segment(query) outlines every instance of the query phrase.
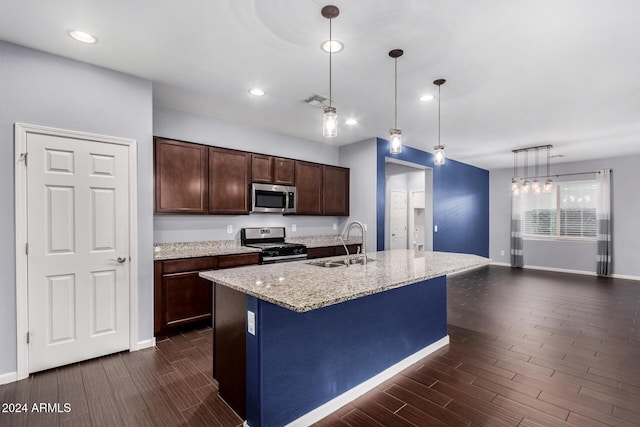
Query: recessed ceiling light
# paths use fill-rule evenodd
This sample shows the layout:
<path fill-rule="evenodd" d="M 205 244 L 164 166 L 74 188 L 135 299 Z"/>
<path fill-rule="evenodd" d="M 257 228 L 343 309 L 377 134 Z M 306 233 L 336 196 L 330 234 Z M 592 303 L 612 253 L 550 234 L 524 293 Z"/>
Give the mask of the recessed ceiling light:
<path fill-rule="evenodd" d="M 258 96 L 263 96 L 267 93 L 263 90 L 258 88 L 252 88 L 254 89 L 250 89 L 249 92 L 251 95 Z"/>
<path fill-rule="evenodd" d="M 326 52 L 329 53 L 329 52 L 334 53 L 340 52 L 344 47 L 343 43 L 337 40 L 326 40 L 328 41 L 324 41 L 321 45 L 321 49 Z"/>
<path fill-rule="evenodd" d="M 354 125 L 358 123 L 356 119 L 354 118 L 350 118 L 345 121 L 345 124 L 350 125 Z"/>
<path fill-rule="evenodd" d="M 423 102 L 425 102 L 430 101 L 434 99 L 434 96 L 430 94 L 426 94 L 421 96 L 420 96 L 419 100 Z"/>
<path fill-rule="evenodd" d="M 97 38 L 94 36 L 86 32 L 79 30 L 70 30 L 67 32 L 69 36 L 78 41 L 83 43 L 90 44 L 94 44 L 98 42 Z"/>

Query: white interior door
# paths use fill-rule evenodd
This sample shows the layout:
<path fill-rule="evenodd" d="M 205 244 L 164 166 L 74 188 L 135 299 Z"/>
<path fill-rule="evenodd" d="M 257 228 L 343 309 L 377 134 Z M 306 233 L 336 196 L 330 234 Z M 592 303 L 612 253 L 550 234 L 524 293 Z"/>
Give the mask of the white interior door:
<path fill-rule="evenodd" d="M 390 249 L 407 249 L 407 190 L 391 189 L 390 222 L 390 229 L 391 233 L 390 240 Z"/>
<path fill-rule="evenodd" d="M 27 178 L 27 228 L 28 238 L 27 279 L 28 283 L 29 373 L 129 349 L 129 232 L 129 154 L 127 146 L 75 138 L 33 133 L 29 133 L 26 142 L 28 155 Z"/>

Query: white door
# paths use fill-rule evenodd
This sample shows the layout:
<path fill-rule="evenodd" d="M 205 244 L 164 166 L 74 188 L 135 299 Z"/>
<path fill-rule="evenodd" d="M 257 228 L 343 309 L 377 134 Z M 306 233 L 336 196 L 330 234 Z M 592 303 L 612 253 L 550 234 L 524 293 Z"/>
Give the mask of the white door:
<path fill-rule="evenodd" d="M 69 137 L 31 133 L 27 134 L 27 212 L 28 256 L 27 260 L 29 339 L 29 373 L 129 349 L 129 342 L 129 162 L 127 146 Z"/>
<path fill-rule="evenodd" d="M 390 240 L 390 249 L 407 249 L 407 190 L 391 189 L 390 222 L 390 229 L 391 233 Z"/>

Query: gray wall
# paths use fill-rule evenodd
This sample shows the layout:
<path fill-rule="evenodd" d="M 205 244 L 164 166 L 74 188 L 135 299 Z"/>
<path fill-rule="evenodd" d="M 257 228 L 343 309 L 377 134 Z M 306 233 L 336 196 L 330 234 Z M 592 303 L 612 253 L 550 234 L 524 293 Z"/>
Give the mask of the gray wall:
<path fill-rule="evenodd" d="M 376 226 L 376 184 L 377 180 L 376 161 L 377 150 L 375 138 L 339 147 L 340 165 L 350 168 L 351 185 L 350 190 L 350 216 L 342 222 L 346 225 L 346 220 L 357 220 L 367 225 L 367 242 L 366 249 L 369 253 L 376 251 L 376 243 L 377 239 Z M 340 232 L 343 225 L 341 223 Z M 354 233 L 358 232 L 354 228 Z"/>
<path fill-rule="evenodd" d="M 19 122 L 134 139 L 138 141 L 138 194 L 139 288 L 139 339 L 144 340 L 153 337 L 152 228 L 152 86 L 150 82 L 131 76 L 47 54 L 0 41 L 0 146 L 0 193 L 3 202 L 0 206 L 0 221 L 3 225 L 0 237 L 0 269 L 3 275 L 0 286 L 0 375 L 16 371 L 15 241 L 14 194 L 14 123 Z"/>
<path fill-rule="evenodd" d="M 606 169 L 612 169 L 613 258 L 613 275 L 636 277 L 640 278 L 640 265 L 638 261 L 640 254 L 640 192 L 636 189 L 640 179 L 640 156 L 634 156 L 552 165 L 552 174 L 578 173 Z M 532 240 L 525 240 L 524 245 L 525 257 L 525 266 L 531 266 L 581 271 L 591 273 L 595 273 L 595 259 L 596 247 L 594 242 L 579 242 Z M 510 185 L 513 172 L 511 168 L 490 171 L 490 257 L 494 262 L 509 263 Z M 560 178 L 568 180 L 592 179 L 596 175 L 580 175 Z"/>
<path fill-rule="evenodd" d="M 339 165 L 337 147 L 292 137 L 275 132 L 252 128 L 208 117 L 157 107 L 154 110 L 154 135 L 208 145 L 236 149 L 333 165 Z M 284 216 L 280 214 L 257 214 L 232 216 L 154 215 L 154 243 L 212 240 L 239 240 L 239 230 L 244 227 L 275 226 L 285 226 L 287 236 L 306 236 L 336 234 L 341 230 L 341 217 L 307 216 Z M 227 225 L 231 225 L 233 230 L 231 234 L 227 234 Z M 292 229 L 295 223 L 296 231 Z"/>

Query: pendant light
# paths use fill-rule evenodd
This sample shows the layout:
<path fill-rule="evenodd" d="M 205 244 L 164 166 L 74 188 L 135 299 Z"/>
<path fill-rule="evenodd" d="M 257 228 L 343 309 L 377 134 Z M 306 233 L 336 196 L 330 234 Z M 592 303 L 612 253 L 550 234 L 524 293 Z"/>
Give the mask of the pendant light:
<path fill-rule="evenodd" d="M 514 159 L 513 174 L 511 186 L 514 195 L 519 195 L 520 189 L 519 178 L 517 175 L 517 163 L 518 151 L 513 150 Z"/>
<path fill-rule="evenodd" d="M 441 144 L 440 139 L 440 121 L 441 111 L 440 107 L 441 103 L 440 90 L 441 86 L 447 81 L 444 79 L 436 79 L 433 83 L 438 86 L 438 145 L 434 146 L 435 154 L 434 165 L 443 165 L 445 162 L 445 153 L 444 151 L 445 147 Z"/>
<path fill-rule="evenodd" d="M 389 56 L 394 59 L 395 79 L 394 78 L 395 83 L 394 94 L 395 94 L 394 101 L 395 110 L 394 111 L 394 128 L 390 130 L 390 154 L 398 154 L 402 152 L 402 131 L 398 129 L 397 120 L 397 58 L 403 55 L 403 49 L 394 49 L 389 52 Z"/>
<path fill-rule="evenodd" d="M 337 117 L 336 108 L 332 106 L 332 59 L 333 49 L 329 49 L 329 106 L 325 107 L 323 118 L 323 137 L 337 137 Z M 333 42 L 332 35 L 332 24 L 331 26 L 332 19 L 339 15 L 339 11 L 338 7 L 331 5 L 324 6 L 321 11 L 322 16 L 329 20 L 329 43 Z"/>
<path fill-rule="evenodd" d="M 532 189 L 533 193 L 537 195 L 541 194 L 542 188 L 538 179 L 539 173 L 539 168 L 538 170 L 539 162 L 539 148 L 535 148 L 536 159 L 535 162 L 535 175 L 534 179 L 532 183 Z"/>
<path fill-rule="evenodd" d="M 550 153 L 551 145 L 547 145 L 546 148 L 547 152 L 546 169 L 546 178 L 547 178 L 543 189 L 544 193 L 550 193 L 552 190 L 552 181 L 550 178 Z"/>

